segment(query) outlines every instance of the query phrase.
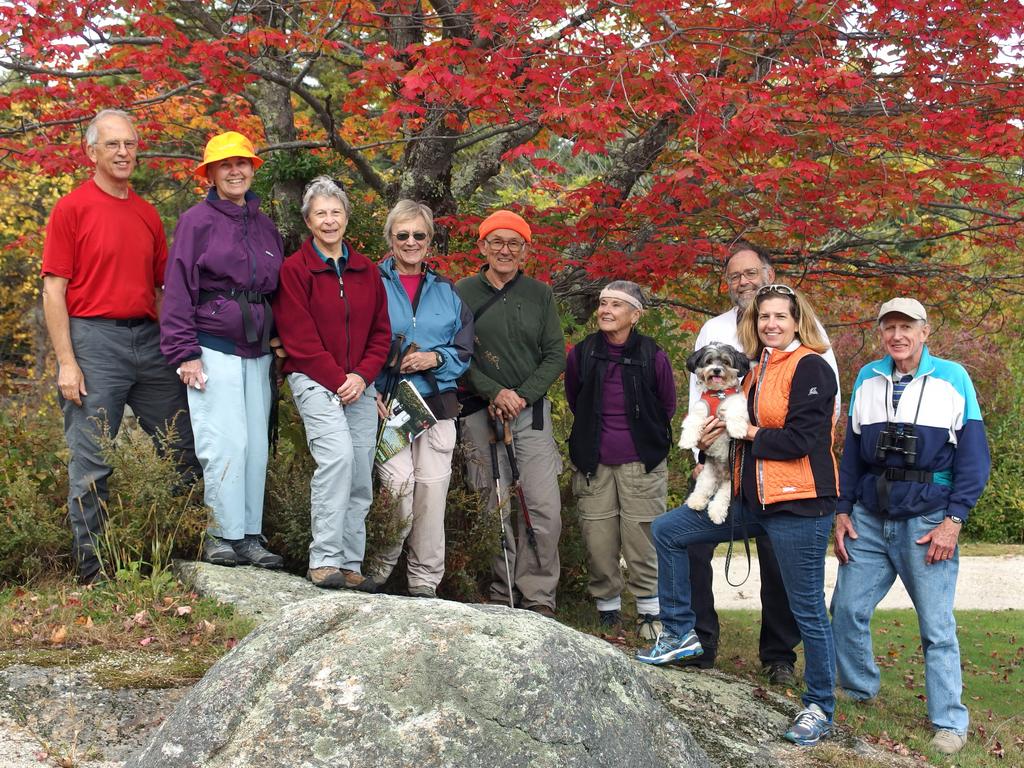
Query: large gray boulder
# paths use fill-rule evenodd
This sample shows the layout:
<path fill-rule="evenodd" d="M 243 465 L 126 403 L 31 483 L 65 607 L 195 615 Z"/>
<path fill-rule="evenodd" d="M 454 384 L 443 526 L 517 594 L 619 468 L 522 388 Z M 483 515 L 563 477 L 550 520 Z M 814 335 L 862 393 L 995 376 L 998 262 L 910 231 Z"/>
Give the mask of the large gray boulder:
<path fill-rule="evenodd" d="M 298 603 L 256 630 L 206 674 L 159 729 L 148 746 L 125 764 L 132 768 L 226 767 L 231 766 L 365 768 L 455 766 L 470 768 L 633 766 L 682 768 L 713 764 L 687 731 L 655 698 L 638 665 L 605 643 L 537 615 L 496 606 L 476 606 L 433 600 L 337 593 Z"/>

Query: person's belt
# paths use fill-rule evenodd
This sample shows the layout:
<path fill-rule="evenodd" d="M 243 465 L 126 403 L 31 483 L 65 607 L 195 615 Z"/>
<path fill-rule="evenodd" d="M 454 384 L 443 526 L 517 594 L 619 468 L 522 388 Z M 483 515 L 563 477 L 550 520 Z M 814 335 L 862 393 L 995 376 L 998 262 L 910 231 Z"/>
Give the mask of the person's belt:
<path fill-rule="evenodd" d="M 256 291 L 233 290 L 199 290 L 199 302 L 204 303 L 219 298 L 223 298 L 235 301 L 240 305 L 246 341 L 251 344 L 260 341 L 265 352 L 269 350 L 269 341 L 270 327 L 272 323 L 272 313 L 269 303 L 269 295 Z M 265 304 L 265 314 L 262 338 L 257 334 L 250 304 Z"/>
<path fill-rule="evenodd" d="M 871 467 L 869 471 L 874 475 L 879 476 L 883 476 L 890 482 L 897 481 L 926 483 L 934 482 L 934 473 L 906 468 L 888 467 Z"/>
<path fill-rule="evenodd" d="M 146 317 L 134 318 L 117 318 L 95 317 L 90 316 L 88 317 L 75 317 L 75 319 L 99 322 L 118 327 L 134 328 L 147 323 L 151 323 L 156 321 Z"/>

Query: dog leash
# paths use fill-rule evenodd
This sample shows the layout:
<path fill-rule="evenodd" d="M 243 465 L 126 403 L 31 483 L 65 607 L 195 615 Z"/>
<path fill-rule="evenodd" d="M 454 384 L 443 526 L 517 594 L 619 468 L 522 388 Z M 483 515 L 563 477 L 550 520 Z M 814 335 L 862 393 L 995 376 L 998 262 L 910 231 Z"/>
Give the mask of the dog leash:
<path fill-rule="evenodd" d="M 740 514 L 742 502 L 742 491 L 740 495 L 731 495 L 729 512 L 728 516 L 730 521 L 730 538 L 726 556 L 725 569 L 726 582 L 731 586 L 736 587 L 742 586 L 749 578 L 751 571 L 751 558 L 748 532 L 745 518 L 741 523 L 742 537 L 746 555 L 747 569 L 746 573 L 742 580 L 737 583 L 731 582 L 730 571 L 736 532 L 736 517 Z M 729 464 L 731 469 L 736 463 L 737 443 L 735 439 L 730 438 L 729 455 Z M 739 449 L 740 457 L 740 476 L 742 480 L 742 464 L 745 460 L 745 452 Z M 732 481 L 730 477 L 730 491 L 732 491 Z"/>

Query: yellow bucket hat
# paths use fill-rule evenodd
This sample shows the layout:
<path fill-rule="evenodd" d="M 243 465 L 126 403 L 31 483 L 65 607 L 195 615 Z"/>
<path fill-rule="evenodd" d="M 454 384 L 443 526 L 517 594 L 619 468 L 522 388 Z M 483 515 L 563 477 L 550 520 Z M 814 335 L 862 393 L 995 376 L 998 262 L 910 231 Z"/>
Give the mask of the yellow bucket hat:
<path fill-rule="evenodd" d="M 217 135 L 211 138 L 206 145 L 204 152 L 203 162 L 194 169 L 194 175 L 202 181 L 208 181 L 207 166 L 212 163 L 233 157 L 240 157 L 249 158 L 252 162 L 254 171 L 260 167 L 264 161 L 255 154 L 254 146 L 250 140 L 241 134 L 233 131 L 229 131 Z"/>

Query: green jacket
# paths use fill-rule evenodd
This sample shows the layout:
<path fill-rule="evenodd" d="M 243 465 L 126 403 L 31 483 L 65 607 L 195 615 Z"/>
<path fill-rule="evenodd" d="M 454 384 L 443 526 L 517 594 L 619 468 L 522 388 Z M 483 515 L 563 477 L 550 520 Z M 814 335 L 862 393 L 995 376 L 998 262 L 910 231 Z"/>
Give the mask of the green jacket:
<path fill-rule="evenodd" d="M 550 387 L 564 370 L 566 361 L 565 342 L 551 287 L 523 274 L 505 296 L 490 306 L 475 324 L 475 346 L 466 381 L 470 389 L 491 402 L 502 388 L 512 389 L 530 404 L 544 397 Z M 485 277 L 486 265 L 478 274 L 461 279 L 456 285 L 456 291 L 473 313 L 498 291 Z"/>

